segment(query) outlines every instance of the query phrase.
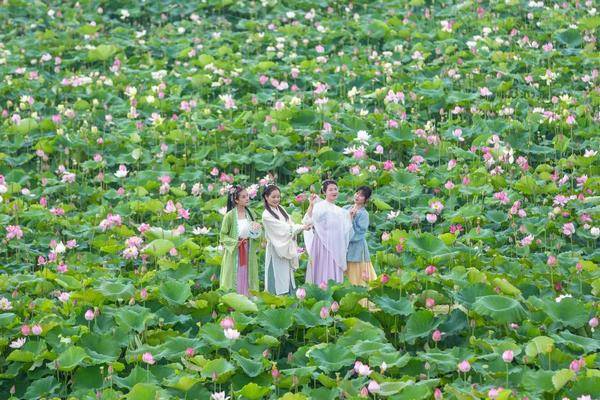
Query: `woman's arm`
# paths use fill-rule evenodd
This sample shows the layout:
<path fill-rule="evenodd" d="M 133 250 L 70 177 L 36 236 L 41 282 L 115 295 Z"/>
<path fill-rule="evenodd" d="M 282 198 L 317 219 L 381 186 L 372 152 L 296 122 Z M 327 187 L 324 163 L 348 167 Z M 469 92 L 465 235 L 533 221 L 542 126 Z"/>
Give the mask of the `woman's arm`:
<path fill-rule="evenodd" d="M 353 234 L 350 240 L 352 242 L 360 241 L 364 239 L 368 230 L 369 222 L 369 217 L 367 211 L 358 215 L 353 220 Z"/>
<path fill-rule="evenodd" d="M 232 250 L 237 246 L 238 242 L 237 238 L 231 237 L 232 221 L 232 214 L 226 214 L 223 220 L 220 232 L 220 236 L 219 239 L 221 244 L 227 249 Z M 238 212 L 235 209 L 234 212 Z"/>

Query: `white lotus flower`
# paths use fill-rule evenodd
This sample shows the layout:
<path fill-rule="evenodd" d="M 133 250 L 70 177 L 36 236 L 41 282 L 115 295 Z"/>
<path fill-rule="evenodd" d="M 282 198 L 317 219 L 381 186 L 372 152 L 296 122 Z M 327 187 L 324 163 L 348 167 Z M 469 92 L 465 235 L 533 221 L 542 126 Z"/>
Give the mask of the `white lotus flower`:
<path fill-rule="evenodd" d="M 9 347 L 10 347 L 14 349 L 18 349 L 22 347 L 26 342 L 26 338 L 20 338 L 10 343 Z"/>
<path fill-rule="evenodd" d="M 196 235 L 204 235 L 209 233 L 210 232 L 210 228 L 204 227 L 196 227 L 195 229 L 194 227 L 193 234 Z"/>
<path fill-rule="evenodd" d="M 66 251 L 66 248 L 62 241 L 60 241 L 56 246 L 54 249 L 54 252 L 58 254 L 63 253 Z"/>
<path fill-rule="evenodd" d="M 240 336 L 240 332 L 234 329 L 229 328 L 224 330 L 224 334 L 227 339 L 233 340 L 237 340 Z"/>
<path fill-rule="evenodd" d="M 369 133 L 363 130 L 359 130 L 357 133 L 357 135 L 356 140 L 357 140 L 364 144 L 368 144 L 368 142 L 371 137 Z"/>
<path fill-rule="evenodd" d="M 225 392 L 224 391 L 222 392 L 216 392 L 212 394 L 211 395 L 211 400 L 229 400 L 230 398 L 230 396 L 225 396 Z"/>

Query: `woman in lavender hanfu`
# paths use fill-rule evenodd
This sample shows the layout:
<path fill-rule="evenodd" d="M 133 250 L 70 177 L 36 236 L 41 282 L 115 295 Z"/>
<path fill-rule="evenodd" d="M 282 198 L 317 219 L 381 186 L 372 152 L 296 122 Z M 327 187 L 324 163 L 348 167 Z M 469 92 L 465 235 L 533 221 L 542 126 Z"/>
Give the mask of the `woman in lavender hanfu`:
<path fill-rule="evenodd" d="M 310 196 L 310 205 L 303 219 L 304 224 L 313 225 L 313 229 L 304 233 L 305 243 L 309 258 L 306 277 L 306 282 L 322 286 L 326 285 L 330 279 L 342 284 L 347 266 L 346 254 L 353 230 L 350 212 L 336 205 L 335 202 L 338 196 L 338 187 L 336 182 L 332 180 L 323 181 L 321 192 L 325 197 L 324 201 L 315 194 Z"/>

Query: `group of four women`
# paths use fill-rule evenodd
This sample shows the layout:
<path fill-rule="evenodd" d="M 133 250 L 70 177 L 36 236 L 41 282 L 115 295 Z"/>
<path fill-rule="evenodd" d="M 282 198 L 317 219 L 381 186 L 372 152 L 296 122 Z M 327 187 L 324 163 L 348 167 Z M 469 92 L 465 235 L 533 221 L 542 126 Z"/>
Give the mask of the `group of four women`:
<path fill-rule="evenodd" d="M 364 285 L 367 281 L 376 279 L 365 237 L 368 229 L 369 215 L 364 206 L 371 195 L 371 188 L 364 186 L 358 188 L 354 196 L 354 204 L 341 208 L 335 204 L 338 196 L 338 187 L 335 181 L 326 179 L 321 188 L 324 200 L 315 194 L 310 195 L 310 204 L 301 224 L 295 224 L 281 205 L 281 192 L 276 185 L 267 185 L 262 194 L 265 209 L 262 214 L 262 224 L 266 241 L 265 268 L 265 290 L 276 295 L 289 294 L 296 288 L 294 274 L 299 265 L 299 249 L 296 238 L 299 233 L 304 232 L 305 245 L 309 258 L 305 282 L 323 287 L 331 280 L 341 283 L 346 275 L 351 284 Z M 233 186 L 228 196 L 227 212 L 223 220 L 220 235 L 220 242 L 224 249 L 221 267 L 220 288 L 236 291 L 247 296 L 253 291 L 259 291 L 257 253 L 260 245 L 261 227 L 248 207 L 250 197 L 243 186 Z"/>

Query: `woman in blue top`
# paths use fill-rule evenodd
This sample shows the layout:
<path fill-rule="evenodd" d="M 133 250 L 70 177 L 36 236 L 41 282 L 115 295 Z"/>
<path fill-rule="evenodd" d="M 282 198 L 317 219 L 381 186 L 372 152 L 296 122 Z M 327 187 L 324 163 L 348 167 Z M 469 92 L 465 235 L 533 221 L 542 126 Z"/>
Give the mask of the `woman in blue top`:
<path fill-rule="evenodd" d="M 351 284 L 366 286 L 368 281 L 377 279 L 375 271 L 370 260 L 370 255 L 366 239 L 366 233 L 368 232 L 369 220 L 369 215 L 364 206 L 370 197 L 372 192 L 370 188 L 366 186 L 361 186 L 356 191 L 354 197 L 354 204 L 343 207 L 349 210 L 352 218 L 353 230 L 353 234 L 350 240 L 347 253 L 347 268 L 346 273 Z"/>

